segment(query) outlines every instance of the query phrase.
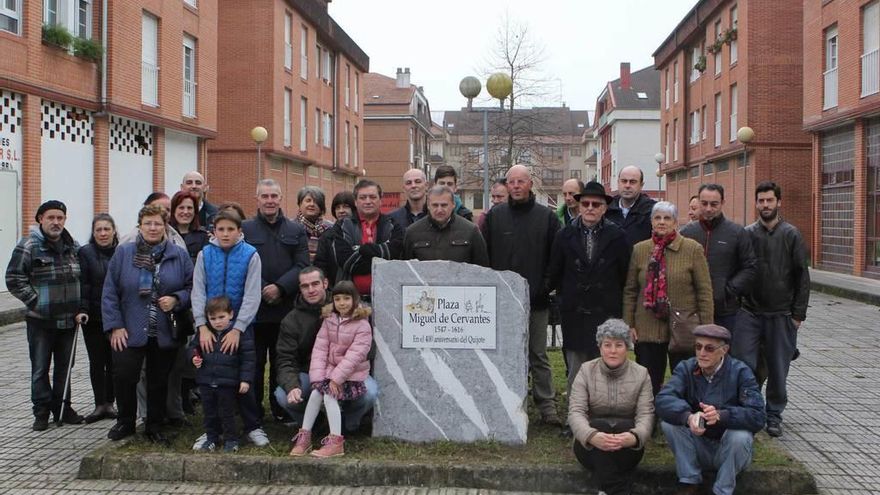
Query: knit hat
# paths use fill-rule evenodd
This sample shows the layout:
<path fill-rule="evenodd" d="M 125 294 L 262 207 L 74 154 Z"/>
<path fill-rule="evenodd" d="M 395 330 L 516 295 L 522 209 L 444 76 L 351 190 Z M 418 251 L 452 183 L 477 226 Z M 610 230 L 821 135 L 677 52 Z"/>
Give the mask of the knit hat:
<path fill-rule="evenodd" d="M 35 216 L 35 221 L 39 222 L 41 217 L 46 211 L 55 209 L 62 211 L 66 216 L 67 210 L 66 205 L 62 202 L 58 200 L 48 200 L 39 206 Z"/>

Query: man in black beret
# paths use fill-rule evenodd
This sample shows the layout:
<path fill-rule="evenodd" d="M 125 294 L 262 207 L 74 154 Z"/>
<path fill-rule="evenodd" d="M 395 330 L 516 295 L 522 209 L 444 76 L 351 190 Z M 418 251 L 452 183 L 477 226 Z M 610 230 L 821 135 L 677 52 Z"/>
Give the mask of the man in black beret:
<path fill-rule="evenodd" d="M 50 411 L 57 423 L 79 424 L 84 420 L 70 406 L 69 365 L 75 342 L 75 326 L 77 322 L 84 323 L 86 315 L 77 312 L 80 306 L 80 269 L 77 254 L 79 247 L 65 228 L 67 208 L 60 200 L 45 201 L 38 209 L 35 218 L 38 225 L 32 226 L 29 235 L 20 240 L 14 250 L 6 271 L 6 284 L 11 293 L 27 306 L 26 318 L 27 334 L 31 364 L 31 396 L 34 418 L 33 431 L 47 430 Z M 49 369 L 54 359 L 52 384 L 50 384 Z M 66 387 L 67 395 L 62 397 Z"/>
<path fill-rule="evenodd" d="M 712 490 L 716 495 L 731 495 L 734 491 L 737 475 L 751 463 L 753 436 L 763 428 L 765 420 L 764 402 L 753 373 L 746 364 L 728 355 L 731 334 L 726 328 L 712 323 L 695 327 L 695 356 L 680 363 L 655 399 L 655 410 L 662 421 L 661 427 L 675 458 L 679 484 L 677 494 L 702 494 L 702 470 L 718 470 Z"/>

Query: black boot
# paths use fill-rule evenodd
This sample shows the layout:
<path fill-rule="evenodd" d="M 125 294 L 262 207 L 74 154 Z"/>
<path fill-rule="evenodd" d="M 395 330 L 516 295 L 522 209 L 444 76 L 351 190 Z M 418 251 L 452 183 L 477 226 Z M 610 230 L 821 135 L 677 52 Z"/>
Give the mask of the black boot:
<path fill-rule="evenodd" d="M 48 429 L 49 423 L 49 413 L 48 412 L 44 413 L 39 413 L 35 414 L 34 422 L 32 427 L 33 431 L 44 431 Z"/>
<path fill-rule="evenodd" d="M 105 413 L 103 405 L 99 405 L 95 407 L 94 411 L 84 417 L 84 422 L 87 424 L 91 424 L 105 418 Z"/>

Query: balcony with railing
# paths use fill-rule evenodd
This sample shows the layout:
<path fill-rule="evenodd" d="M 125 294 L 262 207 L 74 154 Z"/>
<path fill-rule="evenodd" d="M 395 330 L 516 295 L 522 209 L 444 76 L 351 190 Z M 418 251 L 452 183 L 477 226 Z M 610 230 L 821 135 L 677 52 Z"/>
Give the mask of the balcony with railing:
<path fill-rule="evenodd" d="M 142 62 L 142 103 L 151 106 L 158 106 L 158 85 L 159 69 L 155 64 L 148 62 Z"/>
<path fill-rule="evenodd" d="M 189 80 L 184 80 L 183 87 L 183 115 L 187 117 L 196 117 L 196 82 Z"/>
<path fill-rule="evenodd" d="M 838 103 L 838 67 L 833 68 L 824 72 L 824 96 L 823 103 L 824 101 L 823 109 L 828 109 L 836 107 Z"/>
<path fill-rule="evenodd" d="M 861 96 L 863 97 L 877 93 L 880 89 L 880 49 L 875 49 L 861 56 L 861 68 L 862 72 L 861 87 Z"/>

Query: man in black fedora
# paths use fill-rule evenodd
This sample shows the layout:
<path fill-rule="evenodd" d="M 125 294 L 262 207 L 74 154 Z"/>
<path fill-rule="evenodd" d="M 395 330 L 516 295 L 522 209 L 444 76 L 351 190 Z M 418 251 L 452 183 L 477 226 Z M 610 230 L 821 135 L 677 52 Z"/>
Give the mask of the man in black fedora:
<path fill-rule="evenodd" d="M 574 197 L 579 206 L 579 216 L 556 234 L 551 253 L 551 262 L 548 271 L 551 289 L 556 289 L 560 300 L 560 314 L 563 337 L 563 349 L 568 367 L 568 384 L 569 388 L 583 363 L 599 357 L 596 335 L 597 327 L 609 318 L 620 318 L 622 314 L 622 293 L 626 280 L 632 248 L 623 230 L 604 216 L 612 199 L 600 183 L 593 181 L 588 183 Z"/>

